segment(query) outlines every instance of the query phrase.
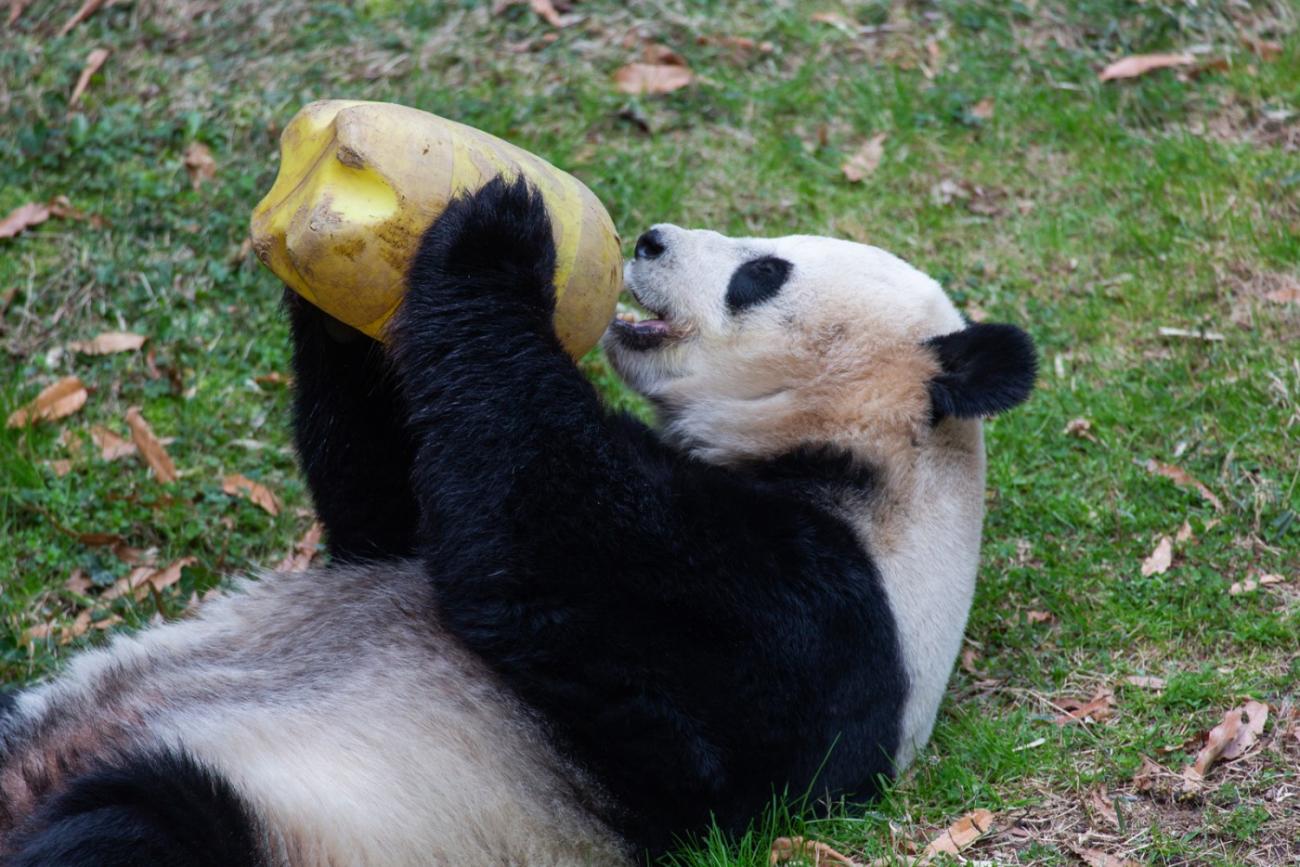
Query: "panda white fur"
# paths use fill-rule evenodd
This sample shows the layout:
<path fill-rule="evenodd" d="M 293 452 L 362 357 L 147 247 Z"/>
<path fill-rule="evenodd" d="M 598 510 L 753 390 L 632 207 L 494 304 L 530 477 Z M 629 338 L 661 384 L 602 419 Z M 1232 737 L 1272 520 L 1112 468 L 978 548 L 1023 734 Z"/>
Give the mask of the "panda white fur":
<path fill-rule="evenodd" d="M 15 865 L 612 864 L 656 855 L 711 821 L 738 832 L 780 791 L 868 798 L 925 743 L 956 655 L 973 591 L 982 517 L 984 458 L 978 417 L 1008 409 L 1028 396 L 1035 372 L 1032 345 L 1018 328 L 965 324 L 936 283 L 884 251 L 827 238 L 737 239 L 661 225 L 641 237 L 625 283 L 654 319 L 613 322 L 603 345 L 620 374 L 659 408 L 662 434 L 606 411 L 552 333 L 554 249 L 543 203 L 522 183 L 495 182 L 450 206 L 425 236 L 385 348 L 286 294 L 295 339 L 296 441 L 335 565 L 243 583 L 190 620 L 157 627 L 78 657 L 56 681 L 21 693 L 0 721 L 0 861 Z"/>

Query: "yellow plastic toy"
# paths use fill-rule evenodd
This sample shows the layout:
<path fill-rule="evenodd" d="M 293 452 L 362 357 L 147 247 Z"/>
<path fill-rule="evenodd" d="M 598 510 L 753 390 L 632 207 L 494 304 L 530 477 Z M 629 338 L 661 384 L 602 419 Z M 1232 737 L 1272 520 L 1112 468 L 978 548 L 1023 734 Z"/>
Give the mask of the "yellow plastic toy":
<path fill-rule="evenodd" d="M 389 103 L 328 100 L 306 105 L 281 133 L 281 166 L 273 187 L 253 211 L 250 234 L 259 259 L 290 287 L 330 315 L 378 339 L 405 292 L 406 270 L 421 235 L 457 192 L 476 190 L 497 175 L 524 176 L 541 191 L 552 222 L 557 253 L 555 326 L 561 342 L 575 358 L 594 346 L 612 317 L 621 282 L 621 243 L 607 212 L 586 185 L 534 155 L 479 130 L 416 109 Z"/>

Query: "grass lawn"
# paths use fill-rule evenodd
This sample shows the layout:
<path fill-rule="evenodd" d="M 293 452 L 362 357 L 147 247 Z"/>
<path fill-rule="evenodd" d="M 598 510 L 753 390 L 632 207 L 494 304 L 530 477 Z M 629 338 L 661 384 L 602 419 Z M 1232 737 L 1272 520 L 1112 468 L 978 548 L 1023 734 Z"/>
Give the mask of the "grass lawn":
<path fill-rule="evenodd" d="M 678 864 L 765 865 L 773 835 L 797 831 L 860 859 L 902 858 L 970 810 L 991 810 L 994 826 L 964 856 L 998 864 L 1125 864 L 1279 864 L 1300 862 L 1300 182 L 1300 8 L 1287 0 L 1063 0 L 725 4 L 698 0 L 574 2 L 557 29 L 521 3 L 494 11 L 484 2 L 379 1 L 125 0 L 58 36 L 80 0 L 32 3 L 0 40 L 0 212 L 63 195 L 90 220 L 58 216 L 0 244 L 0 407 L 7 413 L 59 378 L 75 373 L 90 390 L 85 407 L 60 421 L 0 432 L 0 680 L 15 685 L 49 673 L 77 649 L 157 616 L 172 617 L 226 576 L 277 564 L 313 522 L 289 444 L 288 344 L 277 282 L 242 246 L 249 212 L 276 174 L 278 131 L 304 102 L 329 96 L 399 101 L 477 126 L 537 152 L 581 177 L 607 205 L 627 240 L 657 220 L 747 234 L 827 233 L 884 246 L 939 278 L 972 317 L 1021 323 L 1037 338 L 1044 363 L 1036 397 L 989 427 L 989 510 L 981 578 L 964 653 L 930 747 L 879 804 L 816 821 L 779 811 L 744 841 L 698 840 Z M 1199 791 L 1180 795 L 1178 776 L 1225 713 L 1252 698 L 1271 706 L 1259 743 L 1241 759 L 1215 765 Z M 689 62 L 695 83 L 665 96 L 624 96 L 610 79 L 649 42 L 670 46 Z M 136 457 L 103 460 L 91 427 L 128 437 L 124 414 L 134 405 L 164 439 L 180 478 L 160 484 Z M 1129 53 L 1192 52 L 1194 64 L 1103 84 L 1097 71 Z M 111 588 L 141 563 L 169 564 L 194 558 L 162 592 L 114 595 Z M 108 329 L 148 335 L 142 350 L 94 357 L 68 347 Z M 232 472 L 267 486 L 283 504 L 276 516 L 221 489 Z M 848 183 L 840 167 L 870 137 L 883 134 L 883 159 L 861 183 Z M 193 187 L 183 154 L 197 141 L 212 151 L 216 176 Z M 74 109 L 68 97 L 92 49 L 110 51 Z M 631 405 L 597 354 L 583 363 L 613 401 Z M 1055 723 L 1071 701 L 1100 698 L 1085 721 Z M 1147 469 L 1150 460 L 1182 469 L 1210 493 Z M 1173 544 L 1168 568 L 1141 568 L 1164 536 Z M 1145 758 L 1170 772 L 1138 775 Z"/>

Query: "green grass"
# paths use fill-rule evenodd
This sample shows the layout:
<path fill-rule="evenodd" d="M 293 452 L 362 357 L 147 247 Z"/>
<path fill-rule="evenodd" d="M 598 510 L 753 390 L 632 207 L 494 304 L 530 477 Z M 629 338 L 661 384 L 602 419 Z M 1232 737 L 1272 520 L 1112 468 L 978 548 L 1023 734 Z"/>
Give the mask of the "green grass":
<path fill-rule="evenodd" d="M 811 17 L 804 5 L 583 0 L 570 27 L 554 32 L 521 3 L 494 15 L 479 3 L 127 2 L 101 11 L 64 38 L 54 35 L 79 2 L 33 3 L 0 46 L 0 211 L 62 194 L 106 225 L 56 219 L 0 245 L 1 401 L 6 412 L 58 377 L 75 372 L 94 390 L 85 408 L 62 422 L 0 433 L 0 679 L 17 684 L 48 673 L 78 647 L 104 641 L 98 629 L 69 645 L 23 636 L 34 624 L 70 622 L 89 600 L 63 583 L 78 568 L 103 588 L 131 567 L 77 534 L 113 533 L 162 562 L 196 556 L 177 588 L 146 601 L 108 606 L 131 626 L 180 613 L 190 599 L 230 575 L 275 564 L 312 520 L 288 443 L 288 391 L 253 377 L 288 370 L 288 343 L 274 278 L 240 250 L 249 212 L 276 173 L 276 133 L 305 101 L 332 96 L 400 101 L 472 124 L 533 150 L 582 177 L 605 202 L 627 239 L 657 220 L 754 234 L 824 233 L 877 243 L 936 275 L 967 310 L 1026 325 L 1042 347 L 1043 377 L 1031 403 L 989 426 L 989 514 L 981 579 L 968 633 L 974 671 L 957 671 L 931 746 L 876 806 L 813 820 L 782 804 L 742 842 L 709 837 L 676 857 L 677 865 L 765 865 L 772 836 L 797 830 L 870 860 L 926 840 L 969 809 L 993 809 L 998 829 L 971 853 L 1001 863 L 1078 864 L 1070 848 L 1091 825 L 1080 801 L 1098 783 L 1117 795 L 1126 828 L 1086 844 L 1155 864 L 1279 863 L 1298 854 L 1295 802 L 1277 798 L 1300 785 L 1300 742 L 1273 739 L 1257 754 L 1210 777 L 1224 785 L 1193 805 L 1135 791 L 1131 779 L 1144 754 L 1177 772 L 1196 750 L 1192 740 L 1249 696 L 1279 708 L 1300 683 L 1300 305 L 1265 300 L 1276 281 L 1300 279 L 1300 10 L 1286 2 L 1153 3 L 1124 0 L 824 4 L 814 7 L 896 30 L 856 39 Z M 139 404 L 181 469 L 180 481 L 161 486 L 133 459 L 103 463 L 86 437 L 92 423 L 126 434 L 122 415 Z M 611 88 L 611 72 L 637 56 L 636 35 L 679 50 L 699 76 L 694 86 L 664 97 L 624 97 Z M 1196 47 L 1228 60 L 1227 69 L 1099 84 L 1096 71 L 1123 54 Z M 143 353 L 91 358 L 59 349 L 111 327 L 149 334 L 156 379 Z M 1113 686 L 1118 712 L 1103 724 L 1057 727 L 1051 702 Z M 264 481 L 286 504 L 277 518 L 219 490 L 230 471 Z M 838 167 L 867 136 L 887 132 L 882 165 L 861 185 L 846 184 Z M 1187 519 L 1195 533 L 1165 574 L 1141 577 L 1140 561 Z M 1223 511 L 1141 466 L 1150 458 L 1184 467 L 1223 499 Z M 181 155 L 194 140 L 209 145 L 219 165 L 215 181 L 193 191 Z M 73 113 L 66 100 L 87 53 L 100 45 L 113 51 Z M 991 215 L 934 194 L 944 179 L 979 186 L 1000 211 Z M 1288 583 L 1233 597 L 1226 588 L 1256 571 L 1281 574 Z M 595 354 L 584 365 L 612 400 L 634 405 Z M 1160 326 L 1221 331 L 1220 342 L 1161 338 Z M 1244 47 L 1244 34 L 1281 41 L 1281 56 L 1264 61 Z M 702 38 L 723 34 L 771 42 L 773 51 L 745 51 Z M 1132 673 L 1166 678 L 1161 692 L 1124 685 Z M 1094 441 L 1063 433 L 1073 418 L 1090 419 Z M 990 119 L 971 113 L 984 98 L 995 101 Z M 48 463 L 64 458 L 73 470 L 59 478 Z"/>

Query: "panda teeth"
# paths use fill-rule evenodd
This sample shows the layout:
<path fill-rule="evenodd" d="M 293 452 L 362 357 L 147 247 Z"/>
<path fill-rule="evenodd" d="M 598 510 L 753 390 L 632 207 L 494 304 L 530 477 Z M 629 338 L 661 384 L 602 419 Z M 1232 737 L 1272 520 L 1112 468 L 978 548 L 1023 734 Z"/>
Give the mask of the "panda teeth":
<path fill-rule="evenodd" d="M 616 308 L 616 318 L 620 320 L 631 324 L 635 324 L 641 320 L 641 315 L 639 311 L 629 305 L 619 302 Z"/>

